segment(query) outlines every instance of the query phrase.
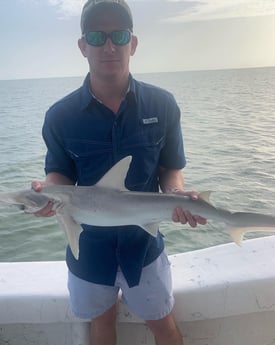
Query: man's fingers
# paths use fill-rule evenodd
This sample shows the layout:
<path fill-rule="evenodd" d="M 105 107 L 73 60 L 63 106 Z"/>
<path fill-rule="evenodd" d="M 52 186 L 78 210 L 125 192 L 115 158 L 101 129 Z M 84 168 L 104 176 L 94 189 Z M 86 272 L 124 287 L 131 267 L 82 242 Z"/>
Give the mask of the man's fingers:
<path fill-rule="evenodd" d="M 180 195 L 189 197 L 193 200 L 198 200 L 199 198 L 199 193 L 195 191 L 177 191 L 173 192 L 176 194 L 180 194 Z"/>
<path fill-rule="evenodd" d="M 41 191 L 43 186 L 41 182 L 39 181 L 32 181 L 32 182 L 31 186 L 34 191 L 39 192 Z"/>
<path fill-rule="evenodd" d="M 172 218 L 172 220 L 175 222 L 179 222 L 183 224 L 187 224 L 188 223 L 191 227 L 195 228 L 198 224 L 205 225 L 207 222 L 208 221 L 204 218 L 198 215 L 192 215 L 187 209 L 186 211 L 181 209 L 180 206 L 173 211 Z"/>
<path fill-rule="evenodd" d="M 194 217 L 197 223 L 203 225 L 205 225 L 207 223 L 207 219 L 204 218 L 198 215 L 194 215 Z"/>

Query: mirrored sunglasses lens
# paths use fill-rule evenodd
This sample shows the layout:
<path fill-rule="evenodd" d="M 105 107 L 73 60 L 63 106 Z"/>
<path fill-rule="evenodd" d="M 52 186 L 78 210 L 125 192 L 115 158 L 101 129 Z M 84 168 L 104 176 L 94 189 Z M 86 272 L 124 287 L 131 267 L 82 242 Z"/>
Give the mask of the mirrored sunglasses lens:
<path fill-rule="evenodd" d="M 104 32 L 96 31 L 90 31 L 92 32 L 88 32 L 85 36 L 87 43 L 94 46 L 101 46 L 105 44 L 106 40 L 106 34 Z"/>
<path fill-rule="evenodd" d="M 111 34 L 111 38 L 113 43 L 117 45 L 124 45 L 128 44 L 130 40 L 131 34 L 128 30 L 120 30 L 118 31 L 113 31 Z"/>

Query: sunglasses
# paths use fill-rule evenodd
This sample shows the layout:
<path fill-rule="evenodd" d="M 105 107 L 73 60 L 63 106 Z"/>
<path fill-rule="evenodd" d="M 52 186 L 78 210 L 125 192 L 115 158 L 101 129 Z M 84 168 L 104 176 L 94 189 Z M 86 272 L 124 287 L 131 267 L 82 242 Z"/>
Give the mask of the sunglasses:
<path fill-rule="evenodd" d="M 109 33 L 107 33 L 103 31 L 90 31 L 82 35 L 84 36 L 81 37 L 85 38 L 86 42 L 90 45 L 95 46 L 97 47 L 102 46 L 106 43 L 107 39 L 110 38 L 113 44 L 121 46 L 125 45 L 129 43 L 131 38 L 131 31 L 129 30 L 116 30 Z"/>

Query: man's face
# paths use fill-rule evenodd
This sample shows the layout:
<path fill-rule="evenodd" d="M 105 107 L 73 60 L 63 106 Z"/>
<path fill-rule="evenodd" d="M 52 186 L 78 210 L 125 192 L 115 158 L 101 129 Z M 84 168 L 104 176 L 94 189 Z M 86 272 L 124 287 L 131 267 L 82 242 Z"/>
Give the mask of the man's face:
<path fill-rule="evenodd" d="M 79 40 L 79 47 L 83 55 L 87 58 L 90 67 L 90 71 L 94 77 L 107 78 L 111 78 L 129 73 L 129 62 L 130 58 L 135 52 L 137 44 L 137 38 L 132 35 L 129 43 L 125 45 L 115 45 L 109 37 L 104 45 L 98 47 L 90 45 L 85 41 L 85 37 Z M 87 31 L 102 31 L 108 33 L 117 30 L 127 29 L 124 23 L 123 18 L 120 13 L 111 9 L 101 11 L 97 17 L 93 19 L 91 25 L 88 25 Z"/>

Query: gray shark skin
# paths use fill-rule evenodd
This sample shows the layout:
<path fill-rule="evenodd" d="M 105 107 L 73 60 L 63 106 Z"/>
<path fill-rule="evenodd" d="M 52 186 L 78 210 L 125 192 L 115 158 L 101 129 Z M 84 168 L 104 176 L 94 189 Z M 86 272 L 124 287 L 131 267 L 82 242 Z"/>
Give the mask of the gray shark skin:
<path fill-rule="evenodd" d="M 22 208 L 28 213 L 34 213 L 47 205 L 48 201 L 52 201 L 58 222 L 66 234 L 69 244 L 76 259 L 79 255 L 79 237 L 83 229 L 80 224 L 85 224 L 99 226 L 111 226 L 138 225 L 153 236 L 157 235 L 158 228 L 161 221 L 171 221 L 172 213 L 177 206 L 189 211 L 194 215 L 199 215 L 207 219 L 224 223 L 228 226 L 231 236 L 236 243 L 240 244 L 244 234 L 249 231 L 275 231 L 275 217 L 262 214 L 242 212 L 232 213 L 228 210 L 216 208 L 209 201 L 210 192 L 203 192 L 199 194 L 199 199 L 195 200 L 179 194 L 132 192 L 126 189 L 124 183 L 132 157 L 128 156 L 116 164 L 113 168 L 108 171 L 96 185 L 87 187 L 81 186 L 53 185 L 45 186 L 40 193 L 33 190 L 26 190 L 8 193 L 0 193 L 0 202 L 17 205 Z"/>

